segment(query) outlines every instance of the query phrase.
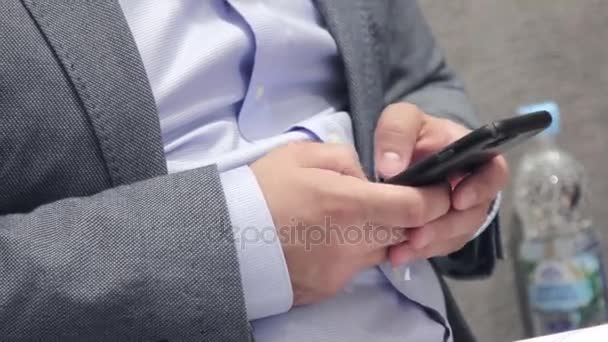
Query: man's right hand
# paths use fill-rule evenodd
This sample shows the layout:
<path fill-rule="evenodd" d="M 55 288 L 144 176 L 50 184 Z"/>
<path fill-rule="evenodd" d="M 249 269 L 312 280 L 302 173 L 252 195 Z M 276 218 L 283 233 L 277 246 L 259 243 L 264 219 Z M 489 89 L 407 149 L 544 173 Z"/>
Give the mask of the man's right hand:
<path fill-rule="evenodd" d="M 251 167 L 263 192 L 283 247 L 294 293 L 294 305 L 310 304 L 329 298 L 345 287 L 354 275 L 360 270 L 377 265 L 386 260 L 388 247 L 406 241 L 408 229 L 420 227 L 446 214 L 451 206 L 449 184 L 422 188 L 416 188 L 373 183 L 365 178 L 354 149 L 342 145 L 311 143 L 295 143 L 278 148 L 256 162 Z"/>

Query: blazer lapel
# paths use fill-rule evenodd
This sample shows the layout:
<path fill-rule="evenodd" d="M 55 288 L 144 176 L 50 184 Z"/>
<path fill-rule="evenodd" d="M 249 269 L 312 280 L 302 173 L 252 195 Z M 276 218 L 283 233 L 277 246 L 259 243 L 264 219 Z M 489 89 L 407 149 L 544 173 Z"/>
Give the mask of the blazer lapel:
<path fill-rule="evenodd" d="M 119 4 L 114 0 L 92 1 L 45 0 L 21 0 L 37 24 L 63 68 L 81 102 L 83 110 L 88 117 L 99 141 L 100 148 L 105 160 L 113 185 L 126 184 L 167 173 L 163 150 L 158 117 L 155 104 L 141 59 Z"/>
<path fill-rule="evenodd" d="M 355 141 L 360 158 L 366 173 L 370 176 L 374 175 L 373 155 L 374 131 L 378 117 L 383 108 L 383 91 L 381 83 L 380 67 L 374 54 L 374 42 L 370 30 L 370 13 L 368 7 L 367 0 L 316 0 L 317 6 L 324 19 L 328 29 L 336 40 L 338 48 L 344 62 L 345 76 L 348 86 L 350 105 L 349 111 L 352 117 Z"/>
<path fill-rule="evenodd" d="M 374 132 L 378 118 L 385 105 L 384 100 L 383 87 L 381 82 L 382 66 L 375 55 L 378 41 L 374 36 L 374 26 L 370 10 L 366 7 L 369 0 L 316 0 L 319 8 L 329 29 L 337 43 L 344 62 L 346 80 L 348 87 L 351 107 L 350 112 L 352 118 L 355 138 L 360 159 L 369 177 L 374 174 Z M 430 265 L 425 262 L 421 262 L 411 267 L 410 271 L 414 271 L 418 284 L 409 283 L 397 278 L 389 266 L 385 264 L 380 268 L 394 287 L 413 302 L 422 306 L 432 319 L 446 328 L 446 339 L 450 334 L 450 328 L 446 321 L 445 304 L 442 298 L 436 298 L 427 294 L 441 292 L 441 288 L 436 280 L 437 276 Z M 405 267 L 401 267 L 401 271 L 405 272 Z"/>

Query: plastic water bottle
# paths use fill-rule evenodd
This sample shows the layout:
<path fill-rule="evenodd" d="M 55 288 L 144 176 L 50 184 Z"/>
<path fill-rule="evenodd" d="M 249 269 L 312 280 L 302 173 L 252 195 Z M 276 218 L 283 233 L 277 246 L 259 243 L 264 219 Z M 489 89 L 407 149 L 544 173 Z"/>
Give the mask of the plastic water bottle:
<path fill-rule="evenodd" d="M 521 239 L 517 247 L 518 279 L 524 283 L 518 287 L 524 291 L 525 317 L 530 320 L 527 324 L 533 336 L 549 334 L 601 324 L 606 320 L 606 302 L 599 240 L 588 212 L 586 179 L 583 166 L 571 156 L 557 147 L 553 139 L 559 133 L 559 108 L 553 102 L 520 108 L 521 114 L 545 109 L 553 115 L 553 126 L 537 138 L 534 145 L 522 159 L 516 176 L 514 194 L 515 208 L 522 231 Z"/>

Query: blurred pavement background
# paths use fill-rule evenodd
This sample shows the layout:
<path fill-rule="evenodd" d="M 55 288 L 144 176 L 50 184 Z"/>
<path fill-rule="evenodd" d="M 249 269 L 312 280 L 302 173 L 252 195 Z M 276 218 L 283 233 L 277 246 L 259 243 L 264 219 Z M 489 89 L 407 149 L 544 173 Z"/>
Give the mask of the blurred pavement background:
<path fill-rule="evenodd" d="M 450 62 L 460 73 L 466 82 L 473 101 L 484 121 L 511 115 L 519 105 L 544 100 L 556 100 L 562 108 L 562 133 L 558 141 L 562 147 L 576 156 L 586 166 L 593 194 L 593 212 L 597 229 L 601 232 L 605 251 L 604 259 L 608 261 L 608 178 L 608 54 L 608 0 L 419 0 Z M 510 253 L 491 279 L 472 282 L 451 282 L 457 299 L 480 341 L 497 342 L 511 341 L 524 337 L 518 309 L 511 257 Z M 506 248 L 510 237 L 511 196 L 507 192 L 503 208 L 503 241 Z M 509 156 L 513 170 L 522 149 Z"/>

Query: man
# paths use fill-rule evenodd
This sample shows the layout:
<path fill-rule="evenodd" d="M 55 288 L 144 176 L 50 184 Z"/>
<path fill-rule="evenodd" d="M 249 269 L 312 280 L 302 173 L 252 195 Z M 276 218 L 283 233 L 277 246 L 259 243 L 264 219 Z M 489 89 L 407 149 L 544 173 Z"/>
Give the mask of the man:
<path fill-rule="evenodd" d="M 411 163 L 464 135 L 476 123 L 460 83 L 446 66 L 414 0 L 301 0 L 119 1 L 7 0 L 0 2 L 0 133 L 0 340 L 239 341 L 254 338 L 260 341 L 460 341 L 472 338 L 429 259 L 441 274 L 464 278 L 488 275 L 500 253 L 496 220 L 497 196 L 507 179 L 505 161 L 500 157 L 461 181 L 420 188 L 385 185 L 368 180 L 397 174 Z"/>

